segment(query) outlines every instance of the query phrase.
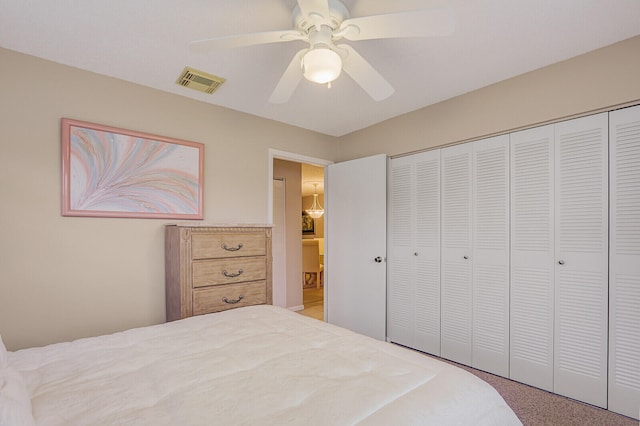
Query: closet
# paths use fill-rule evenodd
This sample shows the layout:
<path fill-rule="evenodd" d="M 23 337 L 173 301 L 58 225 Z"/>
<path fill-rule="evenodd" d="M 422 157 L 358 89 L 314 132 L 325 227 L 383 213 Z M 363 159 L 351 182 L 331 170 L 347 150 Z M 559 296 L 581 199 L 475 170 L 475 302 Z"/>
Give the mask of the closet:
<path fill-rule="evenodd" d="M 607 406 L 607 295 L 608 245 L 607 172 L 608 114 L 604 113 L 511 134 L 512 251 L 511 256 L 511 323 L 510 378 L 602 407 Z"/>
<path fill-rule="evenodd" d="M 394 342 L 440 356 L 440 152 L 436 150 L 399 158 L 391 161 L 389 171 L 390 178 L 388 212 L 389 223 L 388 248 L 388 279 L 395 284 L 387 286 L 388 314 L 387 336 L 393 336 Z"/>
<path fill-rule="evenodd" d="M 508 374 L 509 291 L 508 287 L 509 231 L 508 205 L 509 195 L 508 157 L 509 138 L 505 135 L 442 149 L 442 165 L 441 312 L 441 357 L 501 375 Z"/>
<path fill-rule="evenodd" d="M 417 349 L 633 417 L 639 416 L 640 392 L 640 106 L 580 118 L 390 160 L 388 315 L 388 340 Z M 432 165 L 430 179 L 418 182 L 418 163 L 428 158 Z M 429 251 L 422 249 L 418 230 L 429 228 Z M 428 338 L 418 332 L 423 318 L 429 318 Z M 429 261 L 429 275 L 419 273 L 419 261 Z"/>
<path fill-rule="evenodd" d="M 508 287 L 509 223 L 508 136 L 504 135 L 472 143 L 398 158 L 390 160 L 388 262 L 388 337 L 391 341 L 501 375 L 508 375 L 508 315 L 509 291 Z"/>

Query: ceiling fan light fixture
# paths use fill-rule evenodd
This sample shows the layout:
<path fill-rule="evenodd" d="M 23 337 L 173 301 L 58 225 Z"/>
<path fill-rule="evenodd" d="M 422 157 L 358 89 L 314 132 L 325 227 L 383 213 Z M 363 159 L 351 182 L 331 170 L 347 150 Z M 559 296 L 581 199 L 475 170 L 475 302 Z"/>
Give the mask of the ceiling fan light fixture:
<path fill-rule="evenodd" d="M 342 68 L 342 60 L 339 54 L 333 50 L 327 47 L 320 47 L 312 49 L 305 53 L 302 59 L 302 64 L 303 74 L 306 79 L 315 83 L 324 84 L 332 82 L 340 75 Z"/>

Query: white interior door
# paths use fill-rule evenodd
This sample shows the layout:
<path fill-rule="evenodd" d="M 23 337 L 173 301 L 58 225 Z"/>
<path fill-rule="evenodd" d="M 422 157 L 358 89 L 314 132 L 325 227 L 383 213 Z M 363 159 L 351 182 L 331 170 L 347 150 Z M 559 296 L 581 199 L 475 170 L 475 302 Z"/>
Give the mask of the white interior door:
<path fill-rule="evenodd" d="M 273 280 L 273 303 L 275 306 L 286 307 L 286 260 L 285 239 L 286 235 L 285 228 L 286 221 L 285 210 L 285 188 L 286 182 L 282 179 L 273 179 L 273 221 L 274 225 L 272 233 L 272 253 L 273 261 L 272 266 Z"/>
<path fill-rule="evenodd" d="M 387 161 L 386 155 L 377 155 L 370 157 L 329 165 L 326 170 L 325 219 L 325 284 L 326 317 L 328 322 L 383 341 L 386 333 L 386 174 Z"/>

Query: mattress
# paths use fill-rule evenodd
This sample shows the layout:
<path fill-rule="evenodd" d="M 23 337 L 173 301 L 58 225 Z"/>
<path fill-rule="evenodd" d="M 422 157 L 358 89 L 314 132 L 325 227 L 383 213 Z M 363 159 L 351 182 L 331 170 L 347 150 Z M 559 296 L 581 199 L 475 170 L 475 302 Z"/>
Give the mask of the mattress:
<path fill-rule="evenodd" d="M 426 424 L 441 425 L 517 425 L 521 423 L 497 392 L 489 385 L 466 371 L 410 350 L 363 336 L 344 329 L 273 306 L 262 305 L 241 308 L 103 336 L 5 353 L 6 370 L 20 377 L 29 397 L 35 425 L 345 425 L 355 424 L 390 425 Z"/>

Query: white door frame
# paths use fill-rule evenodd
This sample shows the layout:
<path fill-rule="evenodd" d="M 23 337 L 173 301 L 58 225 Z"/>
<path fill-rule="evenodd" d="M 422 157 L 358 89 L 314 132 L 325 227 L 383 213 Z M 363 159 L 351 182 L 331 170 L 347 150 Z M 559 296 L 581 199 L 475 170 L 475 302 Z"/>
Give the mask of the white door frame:
<path fill-rule="evenodd" d="M 286 179 L 282 178 L 274 178 L 272 181 L 274 189 L 274 219 L 273 221 L 274 227 L 272 231 L 272 253 L 273 261 L 272 272 L 273 276 L 272 280 L 273 286 L 273 305 L 277 306 L 286 307 L 287 305 L 286 255 L 285 251 L 286 243 L 286 227 L 283 225 L 286 220 L 286 211 L 285 207 L 286 203 Z M 277 196 L 278 202 L 275 202 Z"/>

